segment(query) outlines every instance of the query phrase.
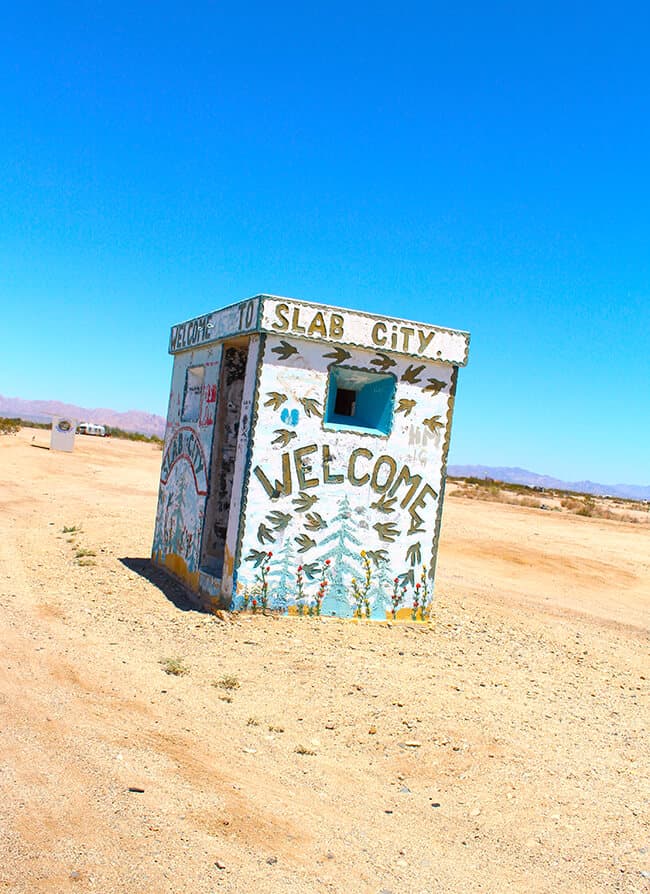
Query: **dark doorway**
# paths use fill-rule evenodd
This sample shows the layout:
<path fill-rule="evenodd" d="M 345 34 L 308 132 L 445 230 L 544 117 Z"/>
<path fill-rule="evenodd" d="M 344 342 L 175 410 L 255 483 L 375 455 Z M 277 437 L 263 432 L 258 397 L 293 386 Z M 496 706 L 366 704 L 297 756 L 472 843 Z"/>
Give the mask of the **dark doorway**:
<path fill-rule="evenodd" d="M 249 345 L 230 345 L 225 343 L 223 349 L 215 416 L 215 426 L 209 476 L 209 492 L 206 504 L 203 534 L 201 568 L 216 577 L 221 578 L 232 491 L 244 384 Z"/>

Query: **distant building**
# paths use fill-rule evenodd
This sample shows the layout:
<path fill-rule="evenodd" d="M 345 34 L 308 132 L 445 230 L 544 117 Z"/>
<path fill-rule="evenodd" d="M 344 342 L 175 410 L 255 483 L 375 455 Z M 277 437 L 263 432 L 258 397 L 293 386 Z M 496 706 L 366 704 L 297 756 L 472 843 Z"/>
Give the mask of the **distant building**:
<path fill-rule="evenodd" d="M 468 361 L 468 333 L 279 297 L 262 295 L 172 327 L 169 349 L 174 359 L 152 559 L 179 579 L 198 602 L 211 606 L 369 617 L 426 617 L 432 597 L 446 466 L 458 369 Z"/>

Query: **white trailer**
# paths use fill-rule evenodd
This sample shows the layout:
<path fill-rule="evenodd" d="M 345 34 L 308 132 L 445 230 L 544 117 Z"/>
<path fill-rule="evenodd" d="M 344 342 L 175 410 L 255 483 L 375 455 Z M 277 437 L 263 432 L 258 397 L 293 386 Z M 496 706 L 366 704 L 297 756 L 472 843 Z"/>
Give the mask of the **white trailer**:
<path fill-rule="evenodd" d="M 106 426 L 87 422 L 81 422 L 77 428 L 77 433 L 82 434 L 102 437 L 106 437 Z"/>

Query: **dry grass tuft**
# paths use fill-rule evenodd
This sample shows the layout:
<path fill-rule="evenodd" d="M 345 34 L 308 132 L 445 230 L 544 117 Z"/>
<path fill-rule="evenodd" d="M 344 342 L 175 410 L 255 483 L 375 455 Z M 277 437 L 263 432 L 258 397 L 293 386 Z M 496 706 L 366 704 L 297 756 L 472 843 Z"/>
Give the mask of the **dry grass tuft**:
<path fill-rule="evenodd" d="M 212 685 L 215 687 L 219 687 L 228 690 L 233 690 L 237 689 L 241 686 L 237 677 L 232 675 L 226 675 L 217 680 L 213 681 Z"/>
<path fill-rule="evenodd" d="M 85 548 L 78 548 L 75 554 L 75 558 L 79 559 L 89 557 L 95 557 L 97 553 L 93 550 Z"/>
<path fill-rule="evenodd" d="M 181 676 L 189 674 L 189 670 L 183 663 L 183 658 L 170 658 L 164 659 L 159 662 L 162 666 L 163 671 L 168 675 Z"/>

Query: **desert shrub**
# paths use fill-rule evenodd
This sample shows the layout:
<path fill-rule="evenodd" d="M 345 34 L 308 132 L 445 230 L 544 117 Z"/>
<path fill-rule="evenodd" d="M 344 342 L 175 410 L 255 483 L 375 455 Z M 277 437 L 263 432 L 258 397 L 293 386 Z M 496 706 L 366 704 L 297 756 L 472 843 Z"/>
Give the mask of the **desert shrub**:
<path fill-rule="evenodd" d="M 573 497 L 566 497 L 561 500 L 561 506 L 571 512 L 575 512 L 581 509 L 583 505 L 582 501 Z"/>
<path fill-rule="evenodd" d="M 502 486 L 498 483 L 492 482 L 485 486 L 479 486 L 460 488 L 454 495 L 469 499 L 500 503 L 528 508 L 539 508 L 543 505 L 540 500 L 526 494 L 531 492 L 531 488 L 514 488 Z"/>
<path fill-rule="evenodd" d="M 187 675 L 189 672 L 188 668 L 183 663 L 183 659 L 177 657 L 175 658 L 170 658 L 164 659 L 159 662 L 162 666 L 163 671 L 167 674 L 177 676 Z"/>
<path fill-rule="evenodd" d="M 51 428 L 51 422 L 44 423 L 27 420 L 17 417 L 0 417 L 0 434 L 7 433 L 13 433 L 18 431 L 23 427 L 50 430 Z M 13 431 L 7 430 L 3 430 L 6 426 L 8 430 L 13 428 Z"/>
<path fill-rule="evenodd" d="M 577 515 L 585 517 L 593 517 L 596 512 L 596 506 L 595 501 L 591 498 L 588 497 L 584 499 L 582 506 L 576 511 Z"/>
<path fill-rule="evenodd" d="M 238 678 L 232 675 L 225 675 L 218 680 L 213 682 L 213 686 L 221 688 L 228 690 L 233 690 L 239 688 L 240 684 Z"/>
<path fill-rule="evenodd" d="M 17 418 L 0 417 L 0 435 L 5 435 L 14 434 L 21 430 L 21 420 Z"/>
<path fill-rule="evenodd" d="M 107 434 L 114 438 L 151 443 L 162 447 L 163 439 L 155 435 L 148 435 L 137 432 L 132 432 L 126 431 L 118 427 L 106 426 L 106 430 Z"/>

